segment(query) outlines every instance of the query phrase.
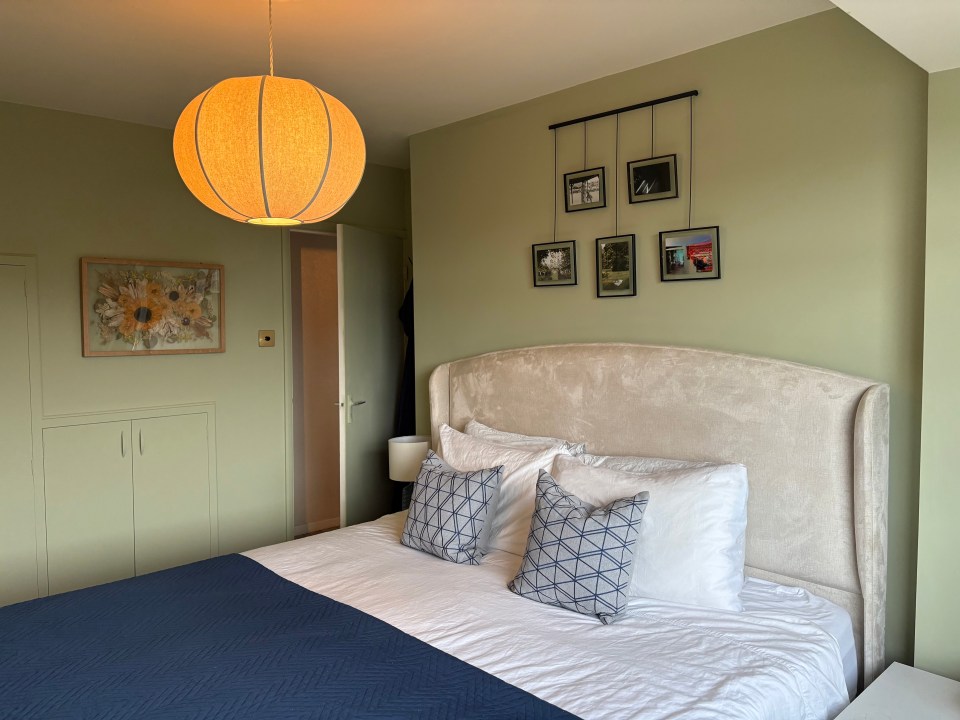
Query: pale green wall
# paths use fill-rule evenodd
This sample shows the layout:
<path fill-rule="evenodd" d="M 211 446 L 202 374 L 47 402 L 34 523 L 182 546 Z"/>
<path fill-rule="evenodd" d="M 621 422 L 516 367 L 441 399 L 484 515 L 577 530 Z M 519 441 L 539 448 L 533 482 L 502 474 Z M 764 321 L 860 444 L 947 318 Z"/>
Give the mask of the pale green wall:
<path fill-rule="evenodd" d="M 430 370 L 440 362 L 495 349 L 555 342 L 615 340 L 697 346 L 747 352 L 819 365 L 888 382 L 892 388 L 888 646 L 891 659 L 910 659 L 913 635 L 923 280 L 926 74 L 838 10 L 830 11 L 639 69 L 612 76 L 416 136 L 411 139 L 412 226 L 417 280 L 416 344 L 420 430 L 428 429 L 426 383 Z M 695 88 L 703 93 L 696 101 L 694 223 L 722 227 L 722 280 L 661 285 L 657 265 L 657 232 L 686 226 L 687 106 L 682 102 L 657 110 L 658 152 L 680 152 L 683 199 L 620 207 L 621 231 L 637 233 L 639 295 L 635 298 L 595 299 L 594 239 L 614 231 L 614 209 L 563 214 L 561 201 L 559 238 L 578 240 L 580 285 L 572 288 L 532 288 L 530 244 L 553 239 L 553 142 L 547 124 Z M 612 119 L 590 125 L 590 163 L 608 166 L 608 193 L 613 194 L 614 123 Z M 649 114 L 623 116 L 621 164 L 649 152 Z M 560 135 L 560 172 L 581 169 L 583 147 L 579 128 Z"/>
<path fill-rule="evenodd" d="M 253 228 L 219 217 L 198 203 L 180 181 L 173 162 L 170 131 L 50 110 L 0 103 L 0 136 L 4 139 L 0 181 L 0 253 L 35 255 L 38 259 L 44 414 L 78 413 L 207 401 L 217 403 L 220 534 L 220 551 L 229 552 L 284 539 L 286 525 L 283 324 L 284 297 L 280 229 Z M 79 257 L 100 256 L 223 263 L 225 267 L 227 353 L 152 357 L 82 358 L 80 352 Z M 406 231 L 406 171 L 370 165 L 356 197 L 335 220 L 397 233 Z M 276 349 L 259 349 L 256 341 L 258 329 L 275 329 L 279 336 Z"/>
<path fill-rule="evenodd" d="M 347 224 L 372 230 L 404 239 L 409 236 L 409 171 L 380 165 L 367 164 L 362 181 L 355 194 L 341 212 L 324 222 L 302 226 L 302 229 L 335 231 L 337 223 Z"/>
<path fill-rule="evenodd" d="M 960 290 L 957 273 L 960 263 L 960 69 L 931 74 L 929 82 L 926 265 L 926 290 L 924 314 L 923 404 L 921 456 L 915 665 L 960 680 L 960 622 L 957 611 L 960 588 L 960 478 L 957 471 L 958 414 L 960 407 L 960 379 L 957 375 L 960 341 L 958 314 Z"/>

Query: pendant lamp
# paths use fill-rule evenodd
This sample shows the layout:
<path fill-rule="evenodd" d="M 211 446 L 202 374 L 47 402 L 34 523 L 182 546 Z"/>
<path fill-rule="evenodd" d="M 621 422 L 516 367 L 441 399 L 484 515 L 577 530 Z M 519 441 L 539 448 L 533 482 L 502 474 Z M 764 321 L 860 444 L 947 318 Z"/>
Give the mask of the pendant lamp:
<path fill-rule="evenodd" d="M 233 220 L 260 225 L 285 226 L 322 221 L 338 212 L 350 198 L 360 182 L 365 166 L 365 145 L 361 129 L 351 111 L 336 98 L 303 80 L 278 77 L 273 74 L 272 0 L 269 0 L 270 37 L 269 41 L 270 75 L 227 78 L 197 96 L 184 108 L 174 130 L 173 147 L 176 166 L 186 186 L 198 200 L 212 210 Z"/>

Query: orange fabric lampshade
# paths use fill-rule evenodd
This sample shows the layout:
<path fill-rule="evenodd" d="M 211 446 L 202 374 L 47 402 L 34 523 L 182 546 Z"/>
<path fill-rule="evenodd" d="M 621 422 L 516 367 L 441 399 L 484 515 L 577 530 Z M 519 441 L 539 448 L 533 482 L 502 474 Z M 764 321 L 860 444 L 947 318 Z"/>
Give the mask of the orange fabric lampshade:
<path fill-rule="evenodd" d="M 292 225 L 317 222 L 332 216 L 344 206 L 358 186 L 365 167 L 365 145 L 361 129 L 351 111 L 337 99 L 305 81 L 265 75 L 225 79 L 193 99 L 181 113 L 174 132 L 173 144 L 176 167 L 189 190 L 207 207 L 236 221 L 268 225 Z"/>

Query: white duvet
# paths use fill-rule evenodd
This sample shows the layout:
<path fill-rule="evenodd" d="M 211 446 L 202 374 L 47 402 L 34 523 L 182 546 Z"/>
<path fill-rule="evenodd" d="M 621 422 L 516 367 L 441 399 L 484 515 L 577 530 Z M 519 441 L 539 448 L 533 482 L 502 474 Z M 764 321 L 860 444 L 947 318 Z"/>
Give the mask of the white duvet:
<path fill-rule="evenodd" d="M 633 600 L 624 619 L 606 626 L 595 619 L 519 597 L 506 589 L 522 559 L 502 551 L 492 551 L 479 566 L 456 565 L 406 547 L 398 541 L 405 515 L 400 513 L 346 529 L 251 551 L 244 554 L 291 581 L 377 617 L 418 638 L 582 718 L 663 720 L 711 718 L 813 720 L 832 719 L 848 702 L 839 642 L 824 627 L 824 602 L 801 591 L 751 580 L 743 591 L 744 613 L 731 613 L 645 600 Z"/>

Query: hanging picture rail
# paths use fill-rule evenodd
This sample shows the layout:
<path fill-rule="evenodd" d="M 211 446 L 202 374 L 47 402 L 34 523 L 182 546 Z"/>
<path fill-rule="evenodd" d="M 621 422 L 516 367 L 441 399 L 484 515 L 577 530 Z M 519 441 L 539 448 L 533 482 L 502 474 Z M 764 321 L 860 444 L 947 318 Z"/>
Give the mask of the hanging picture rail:
<path fill-rule="evenodd" d="M 549 125 L 548 129 L 553 130 L 610 116 L 617 115 L 640 109 L 694 97 L 699 96 L 699 91 L 695 90 L 689 91 L 632 105 L 614 109 Z"/>
<path fill-rule="evenodd" d="M 588 154 L 589 122 L 615 116 L 613 207 L 613 235 L 596 239 L 596 285 L 598 298 L 637 296 L 637 278 L 636 233 L 621 232 L 619 183 L 621 171 L 626 170 L 626 196 L 630 205 L 681 197 L 678 174 L 679 158 L 677 152 L 658 155 L 657 129 L 656 106 L 687 99 L 689 115 L 686 182 L 686 228 L 659 233 L 661 282 L 720 278 L 720 259 L 719 226 L 693 227 L 694 109 L 693 99 L 701 94 L 697 89 L 552 124 L 547 127 L 553 133 L 554 151 L 552 175 L 555 184 L 561 171 L 558 160 L 558 129 L 581 125 L 583 151 L 580 169 L 562 173 L 563 181 L 558 190 L 564 194 L 564 209 L 567 213 L 607 207 L 605 166 L 590 167 L 599 159 Z M 554 184 L 553 221 L 553 242 L 532 245 L 533 287 L 577 285 L 576 240 L 561 240 L 558 236 L 558 207 L 557 188 Z M 627 162 L 621 167 L 621 130 L 620 115 L 649 108 L 650 153 L 645 157 Z"/>

